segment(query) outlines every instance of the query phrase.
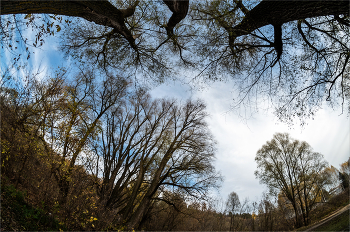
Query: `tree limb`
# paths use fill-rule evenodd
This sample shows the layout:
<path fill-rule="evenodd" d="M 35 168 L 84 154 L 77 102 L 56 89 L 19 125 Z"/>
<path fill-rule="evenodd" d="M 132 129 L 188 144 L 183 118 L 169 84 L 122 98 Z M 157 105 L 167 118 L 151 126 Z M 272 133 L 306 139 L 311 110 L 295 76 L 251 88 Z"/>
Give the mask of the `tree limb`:
<path fill-rule="evenodd" d="M 185 18 L 188 12 L 189 4 L 189 0 L 182 0 L 184 1 L 178 0 L 163 0 L 163 1 L 173 13 L 166 26 L 167 33 L 169 37 L 173 37 L 174 35 L 173 30 L 176 25 L 183 19 Z"/>
<path fill-rule="evenodd" d="M 133 15 L 138 2 L 126 9 L 119 10 L 106 0 L 94 1 L 64 1 L 66 2 L 58 1 L 13 1 L 5 0 L 1 2 L 1 15 L 12 14 L 52 14 L 70 16 L 83 18 L 91 22 L 101 25 L 111 27 L 113 28 L 127 40 L 132 48 L 137 52 L 137 47 L 135 43 L 135 40 L 132 35 L 130 30 L 125 26 L 125 18 Z"/>
<path fill-rule="evenodd" d="M 245 18 L 236 26 L 229 28 L 229 43 L 231 47 L 234 43 L 235 39 L 241 36 L 249 34 L 255 30 L 268 25 L 273 25 L 275 32 L 275 48 L 277 52 L 277 61 L 282 53 L 281 28 L 283 24 L 291 21 L 313 17 L 332 15 L 347 14 L 349 3 L 346 1 L 297 1 L 263 1 L 246 14 Z"/>

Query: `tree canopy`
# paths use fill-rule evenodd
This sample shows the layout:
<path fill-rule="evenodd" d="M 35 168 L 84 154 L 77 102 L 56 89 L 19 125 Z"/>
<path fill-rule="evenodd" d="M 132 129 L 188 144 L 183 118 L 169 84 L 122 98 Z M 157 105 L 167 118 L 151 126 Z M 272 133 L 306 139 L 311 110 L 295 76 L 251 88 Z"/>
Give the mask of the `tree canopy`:
<path fill-rule="evenodd" d="M 237 97 L 234 102 L 234 106 L 258 104 L 262 100 L 271 101 L 276 110 L 276 115 L 283 121 L 289 122 L 296 117 L 302 118 L 310 116 L 327 101 L 332 105 L 338 104 L 345 108 L 349 101 L 349 24 L 349 1 L 263 1 L 259 2 L 243 1 L 145 1 L 107 1 L 2 1 L 1 8 L 2 19 L 1 23 L 2 45 L 13 51 L 16 46 L 13 31 L 20 28 L 21 22 L 25 25 L 35 25 L 35 14 L 52 14 L 43 27 L 37 26 L 36 40 L 33 45 L 39 46 L 39 41 L 43 40 L 44 34 L 53 34 L 53 24 L 59 32 L 64 26 L 65 35 L 62 42 L 62 49 L 69 55 L 82 62 L 92 64 L 109 72 L 117 70 L 126 74 L 145 75 L 160 82 L 187 70 L 192 80 L 200 80 L 207 82 L 222 80 L 233 80 L 233 89 L 237 90 Z M 11 14 L 25 14 L 24 18 L 18 17 L 12 18 Z M 70 16 L 64 20 L 56 15 Z M 28 45 L 28 38 L 22 38 Z M 253 101 L 259 95 L 258 102 Z"/>

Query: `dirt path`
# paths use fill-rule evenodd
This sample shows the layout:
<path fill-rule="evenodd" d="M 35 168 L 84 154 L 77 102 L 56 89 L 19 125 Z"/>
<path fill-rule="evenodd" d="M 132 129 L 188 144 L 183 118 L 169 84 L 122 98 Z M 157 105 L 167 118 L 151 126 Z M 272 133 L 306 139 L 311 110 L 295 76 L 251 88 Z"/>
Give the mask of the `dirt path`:
<path fill-rule="evenodd" d="M 323 219 L 311 227 L 304 231 L 312 231 L 318 227 L 331 220 L 335 217 L 339 215 L 347 210 L 349 210 L 350 208 L 350 204 L 348 204 L 348 205 L 344 207 L 339 210 L 334 212 L 334 213 Z"/>

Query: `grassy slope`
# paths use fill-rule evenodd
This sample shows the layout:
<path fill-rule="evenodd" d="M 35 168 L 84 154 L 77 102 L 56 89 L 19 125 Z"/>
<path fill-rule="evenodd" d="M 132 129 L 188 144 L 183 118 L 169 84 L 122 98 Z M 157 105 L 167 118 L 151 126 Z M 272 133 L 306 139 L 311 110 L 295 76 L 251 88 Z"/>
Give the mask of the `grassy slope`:
<path fill-rule="evenodd" d="M 304 231 L 320 221 L 333 213 L 333 212 L 338 210 L 342 208 L 350 203 L 349 192 L 349 188 L 342 193 L 336 196 L 331 199 L 326 203 L 323 205 L 318 207 L 312 211 L 310 213 L 311 220 L 311 224 L 308 226 L 299 228 L 295 231 Z M 316 231 L 338 231 L 343 229 L 341 227 L 344 227 L 344 222 L 346 225 L 346 218 L 348 219 L 347 223 L 349 223 L 349 214 L 347 214 L 347 218 L 343 212 L 343 214 L 340 215 L 331 220 L 321 227 L 317 227 Z M 331 229 L 333 228 L 337 228 L 339 227 L 341 228 L 339 229 Z"/>
<path fill-rule="evenodd" d="M 25 194 L 15 189 L 16 188 L 12 185 L 7 186 L 2 184 L 1 189 L 1 214 L 0 218 L 1 224 L 1 230 L 8 231 L 57 231 L 65 228 L 59 224 L 53 217 L 45 213 L 43 210 L 35 208 L 28 204 L 25 200 Z"/>
<path fill-rule="evenodd" d="M 319 227 L 316 228 L 315 231 L 344 231 L 347 227 L 347 231 L 349 231 L 349 227 L 350 215 L 349 211 L 347 211 L 345 212 Z"/>

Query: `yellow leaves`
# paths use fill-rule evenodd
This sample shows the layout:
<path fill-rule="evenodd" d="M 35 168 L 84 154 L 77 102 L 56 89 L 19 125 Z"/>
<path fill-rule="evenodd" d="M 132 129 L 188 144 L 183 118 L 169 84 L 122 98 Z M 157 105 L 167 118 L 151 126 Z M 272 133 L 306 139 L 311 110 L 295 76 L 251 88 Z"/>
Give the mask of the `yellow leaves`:
<path fill-rule="evenodd" d="M 98 219 L 92 216 L 91 216 L 89 220 L 91 222 L 98 220 Z"/>
<path fill-rule="evenodd" d="M 2 154 L 7 153 L 9 151 L 10 147 L 10 143 L 9 142 L 5 140 L 1 140 Z"/>
<path fill-rule="evenodd" d="M 343 173 L 346 172 L 344 173 L 350 174 L 350 158 L 349 160 L 344 162 L 345 163 L 340 164 L 340 168 Z"/>
<path fill-rule="evenodd" d="M 255 220 L 257 216 L 256 215 L 253 211 L 252 215 L 252 219 Z"/>

